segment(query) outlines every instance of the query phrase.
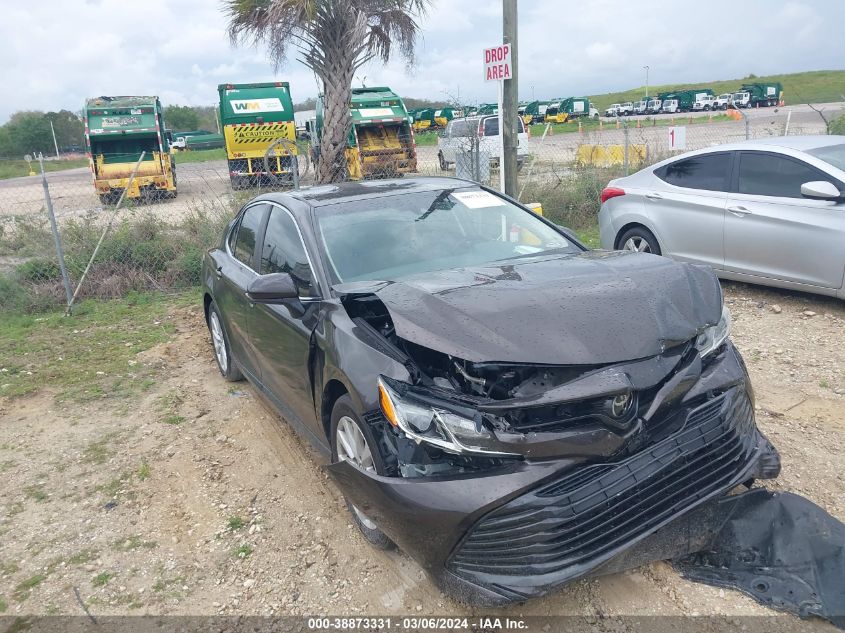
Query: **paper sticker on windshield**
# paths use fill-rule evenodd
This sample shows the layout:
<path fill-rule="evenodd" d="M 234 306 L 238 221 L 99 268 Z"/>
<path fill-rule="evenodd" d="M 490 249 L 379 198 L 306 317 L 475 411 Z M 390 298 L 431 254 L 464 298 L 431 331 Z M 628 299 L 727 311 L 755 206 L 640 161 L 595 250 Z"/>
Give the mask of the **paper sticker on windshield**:
<path fill-rule="evenodd" d="M 504 206 L 505 202 L 496 196 L 486 191 L 473 191 L 469 192 L 457 192 L 450 195 L 469 209 L 477 209 L 491 207 Z"/>

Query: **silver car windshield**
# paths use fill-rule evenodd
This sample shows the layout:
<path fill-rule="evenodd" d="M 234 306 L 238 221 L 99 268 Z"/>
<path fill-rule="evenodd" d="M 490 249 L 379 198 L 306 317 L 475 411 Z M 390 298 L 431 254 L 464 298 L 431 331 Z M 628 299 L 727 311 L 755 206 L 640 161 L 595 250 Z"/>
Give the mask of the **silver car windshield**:
<path fill-rule="evenodd" d="M 316 218 L 326 264 L 334 283 L 370 280 L 392 281 L 421 273 L 559 253 L 574 254 L 583 251 L 533 214 L 489 192 L 474 187 L 409 193 L 327 205 L 316 210 Z"/>
<path fill-rule="evenodd" d="M 841 170 L 845 171 L 845 143 L 838 145 L 833 145 L 805 151 L 809 154 L 832 165 Z"/>

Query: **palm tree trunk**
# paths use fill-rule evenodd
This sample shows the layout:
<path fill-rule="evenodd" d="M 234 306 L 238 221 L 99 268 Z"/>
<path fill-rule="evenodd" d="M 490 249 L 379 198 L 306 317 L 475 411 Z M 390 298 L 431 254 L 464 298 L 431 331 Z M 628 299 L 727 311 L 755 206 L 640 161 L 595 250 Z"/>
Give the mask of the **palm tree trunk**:
<path fill-rule="evenodd" d="M 323 77 L 324 97 L 324 118 L 321 142 L 320 157 L 317 173 L 317 179 L 320 184 L 344 181 L 347 176 L 347 168 L 345 151 L 347 147 L 347 141 L 352 125 L 350 108 L 351 102 L 351 87 L 355 70 L 355 55 L 349 47 L 343 46 L 341 40 L 330 43 L 325 55 L 327 70 Z"/>

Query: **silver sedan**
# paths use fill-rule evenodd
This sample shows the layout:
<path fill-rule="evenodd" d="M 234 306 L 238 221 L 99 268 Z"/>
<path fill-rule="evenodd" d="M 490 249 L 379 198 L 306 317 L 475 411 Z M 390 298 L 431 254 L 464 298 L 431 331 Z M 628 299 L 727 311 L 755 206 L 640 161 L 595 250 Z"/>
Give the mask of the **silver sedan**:
<path fill-rule="evenodd" d="M 845 298 L 845 136 L 791 136 L 741 142 L 690 152 L 655 164 L 632 175 L 611 181 L 601 194 L 602 207 L 598 217 L 603 248 L 635 250 L 665 255 L 680 260 L 711 265 L 721 278 L 806 291 Z"/>

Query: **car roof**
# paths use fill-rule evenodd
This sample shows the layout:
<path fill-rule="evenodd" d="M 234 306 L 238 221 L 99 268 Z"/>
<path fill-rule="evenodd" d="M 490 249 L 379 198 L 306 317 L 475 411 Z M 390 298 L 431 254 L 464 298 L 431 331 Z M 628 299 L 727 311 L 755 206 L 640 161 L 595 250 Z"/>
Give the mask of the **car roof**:
<path fill-rule="evenodd" d="M 479 185 L 472 181 L 448 177 L 421 177 L 368 181 L 350 182 L 309 187 L 296 191 L 276 192 L 263 195 L 259 199 L 278 203 L 292 210 L 296 208 L 305 209 L 361 199 L 391 195 L 435 191 L 446 189 L 475 187 Z"/>

